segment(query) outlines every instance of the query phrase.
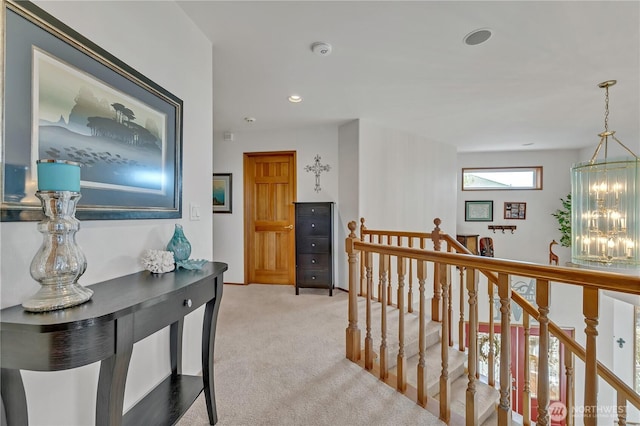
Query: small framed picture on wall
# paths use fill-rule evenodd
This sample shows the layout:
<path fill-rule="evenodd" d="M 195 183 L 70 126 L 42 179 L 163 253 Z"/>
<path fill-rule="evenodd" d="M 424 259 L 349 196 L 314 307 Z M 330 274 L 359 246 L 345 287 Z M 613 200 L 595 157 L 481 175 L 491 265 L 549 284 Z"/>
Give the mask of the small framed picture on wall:
<path fill-rule="evenodd" d="M 232 213 L 232 173 L 214 173 L 212 181 L 212 208 L 214 213 Z"/>
<path fill-rule="evenodd" d="M 526 219 L 526 203 L 522 202 L 504 202 L 504 219 L 517 219 L 522 220 Z"/>
<path fill-rule="evenodd" d="M 493 201 L 465 201 L 465 221 L 474 222 L 489 222 L 493 221 Z"/>

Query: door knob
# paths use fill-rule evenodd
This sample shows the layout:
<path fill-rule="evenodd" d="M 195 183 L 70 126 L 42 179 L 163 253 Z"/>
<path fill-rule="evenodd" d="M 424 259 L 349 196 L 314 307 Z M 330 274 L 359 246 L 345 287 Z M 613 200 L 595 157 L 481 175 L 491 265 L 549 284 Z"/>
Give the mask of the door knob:
<path fill-rule="evenodd" d="M 293 225 L 288 225 L 290 226 L 286 226 L 283 228 L 291 230 L 293 229 Z"/>

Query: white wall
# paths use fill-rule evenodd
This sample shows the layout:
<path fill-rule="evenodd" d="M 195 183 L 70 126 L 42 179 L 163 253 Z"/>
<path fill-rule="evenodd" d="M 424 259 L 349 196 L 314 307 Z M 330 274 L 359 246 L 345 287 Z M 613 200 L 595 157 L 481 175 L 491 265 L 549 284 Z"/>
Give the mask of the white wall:
<path fill-rule="evenodd" d="M 183 220 L 83 221 L 77 239 L 88 259 L 88 269 L 79 282 L 86 285 L 141 270 L 138 259 L 146 248 L 162 249 L 172 236 L 175 222 L 183 224 L 187 238 L 192 242 L 192 258 L 213 259 L 212 241 L 212 219 L 206 213 L 197 221 L 189 221 L 187 213 L 190 202 L 201 205 L 205 213 L 210 205 L 212 138 L 212 46 L 174 2 L 157 1 L 145 2 L 119 2 L 101 1 L 85 2 L 67 1 L 61 2 L 37 1 L 38 5 L 184 101 L 183 158 Z M 77 369 L 60 372 L 23 372 L 31 425 L 93 425 L 99 364 L 93 364 Z M 19 304 L 39 288 L 29 275 L 29 265 L 41 242 L 41 236 L 36 230 L 35 222 L 11 223 L 0 223 L 1 270 L 0 274 L 2 307 Z M 125 410 L 169 374 L 168 332 L 163 331 L 135 345 L 127 382 Z M 186 320 L 183 367 L 186 374 L 195 374 L 200 371 L 200 341 L 202 308 Z"/>
<path fill-rule="evenodd" d="M 224 141 L 222 133 L 215 133 L 213 152 L 214 156 L 213 169 L 215 173 L 233 173 L 232 195 L 233 205 L 231 214 L 213 214 L 213 226 L 214 240 L 213 251 L 215 259 L 228 263 L 229 269 L 225 276 L 225 282 L 244 283 L 244 241 L 243 226 L 244 220 L 243 197 L 243 152 L 297 151 L 297 201 L 338 201 L 339 164 L 338 159 L 338 130 L 336 126 L 321 126 L 288 131 L 254 132 L 234 132 L 234 141 Z M 304 171 L 305 165 L 313 165 L 316 154 L 321 156 L 321 164 L 328 164 L 332 168 L 327 172 L 320 173 L 321 192 L 315 192 L 315 173 Z M 336 203 L 336 210 L 340 210 L 340 205 Z M 336 252 L 335 261 L 339 259 Z"/>
<path fill-rule="evenodd" d="M 434 227 L 433 221 L 437 216 L 443 220 L 441 227 L 444 232 L 455 235 L 456 231 L 455 213 L 456 205 L 456 152 L 454 147 L 438 143 L 400 131 L 382 127 L 370 121 L 360 120 L 359 162 L 360 201 L 359 214 L 365 218 L 365 225 L 372 229 L 383 229 L 406 230 L 430 232 Z"/>
<path fill-rule="evenodd" d="M 359 143 L 359 120 L 355 120 L 339 127 L 339 162 L 340 166 L 339 185 L 339 212 L 337 221 L 338 237 L 336 244 L 336 256 L 346 260 L 345 245 L 345 239 L 349 234 L 348 225 L 349 221 L 356 221 L 357 226 L 359 226 L 358 208 L 360 196 L 359 191 L 360 184 L 358 151 Z M 339 260 L 337 274 L 337 285 L 348 290 L 348 262 Z"/>
<path fill-rule="evenodd" d="M 458 232 L 462 234 L 479 234 L 480 238 L 491 237 L 494 243 L 495 257 L 546 264 L 548 263 L 549 244 L 554 239 L 559 242 L 561 237 L 557 220 L 550 214 L 562 207 L 560 198 L 565 198 L 571 191 L 570 176 L 570 167 L 579 159 L 577 150 L 558 150 L 554 151 L 531 151 L 476 153 L 462 153 L 458 154 L 457 187 L 458 198 L 457 209 Z M 511 166 L 543 166 L 543 190 L 461 191 L 461 168 L 494 167 L 508 167 Z M 493 222 L 465 222 L 465 200 L 493 200 Z M 504 202 L 526 202 L 526 220 L 503 219 Z M 555 245 L 553 250 L 560 257 L 560 265 L 570 261 L 570 249 Z M 518 226 L 514 233 L 498 231 L 494 233 L 488 230 L 488 225 L 513 225 Z"/>

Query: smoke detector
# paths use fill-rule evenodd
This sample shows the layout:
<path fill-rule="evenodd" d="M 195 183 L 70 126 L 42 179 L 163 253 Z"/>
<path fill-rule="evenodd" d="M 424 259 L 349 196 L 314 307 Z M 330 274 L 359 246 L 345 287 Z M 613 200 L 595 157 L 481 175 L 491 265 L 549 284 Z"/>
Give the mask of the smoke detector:
<path fill-rule="evenodd" d="M 330 55 L 332 51 L 332 47 L 330 44 L 323 42 L 316 42 L 311 45 L 311 48 L 312 52 L 319 56 L 326 56 Z"/>

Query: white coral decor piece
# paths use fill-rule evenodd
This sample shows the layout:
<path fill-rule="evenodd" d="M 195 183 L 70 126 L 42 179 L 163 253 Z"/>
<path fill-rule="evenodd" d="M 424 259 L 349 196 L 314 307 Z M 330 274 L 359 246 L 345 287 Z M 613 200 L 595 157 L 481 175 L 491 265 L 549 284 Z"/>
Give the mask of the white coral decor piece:
<path fill-rule="evenodd" d="M 175 267 L 175 262 L 173 252 L 167 251 L 148 249 L 144 253 L 141 259 L 141 262 L 145 269 L 153 273 L 163 273 L 173 271 Z"/>

